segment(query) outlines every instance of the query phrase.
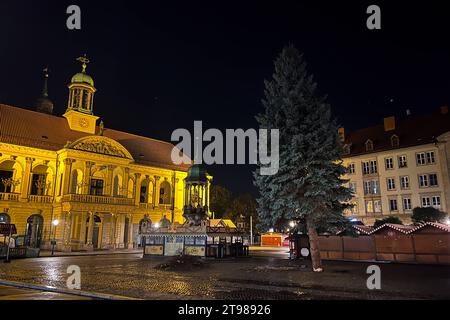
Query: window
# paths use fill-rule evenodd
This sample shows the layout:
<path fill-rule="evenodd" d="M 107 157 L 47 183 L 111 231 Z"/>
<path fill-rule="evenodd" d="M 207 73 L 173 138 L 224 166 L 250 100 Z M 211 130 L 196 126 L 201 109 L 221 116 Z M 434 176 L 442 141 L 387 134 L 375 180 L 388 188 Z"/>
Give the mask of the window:
<path fill-rule="evenodd" d="M 366 201 L 366 213 L 373 213 L 374 211 L 373 205 L 373 201 Z"/>
<path fill-rule="evenodd" d="M 373 151 L 373 142 L 371 140 L 367 140 L 365 144 L 366 150 L 368 152 Z"/>
<path fill-rule="evenodd" d="M 356 192 L 357 185 L 356 182 L 350 182 L 349 184 L 349 188 L 353 193 L 357 193 Z"/>
<path fill-rule="evenodd" d="M 376 200 L 375 199 L 374 204 L 375 213 L 381 213 L 382 211 L 381 200 Z"/>
<path fill-rule="evenodd" d="M 377 162 L 376 160 L 372 160 L 371 162 L 370 160 L 370 169 L 372 174 L 378 173 L 377 172 Z"/>
<path fill-rule="evenodd" d="M 417 160 L 417 164 L 420 165 L 432 164 L 436 163 L 435 155 L 434 151 L 427 151 L 429 152 L 425 152 L 417 153 L 416 156 Z"/>
<path fill-rule="evenodd" d="M 437 174 L 421 174 L 423 175 L 419 175 L 419 185 L 421 188 L 428 187 L 434 187 L 438 186 L 438 181 Z"/>
<path fill-rule="evenodd" d="M 422 187 L 427 187 L 429 186 L 428 181 L 428 175 L 419 175 L 419 186 Z"/>
<path fill-rule="evenodd" d="M 46 187 L 46 174 L 33 174 L 32 177 L 32 182 L 30 195 L 36 195 L 40 196 L 45 195 Z"/>
<path fill-rule="evenodd" d="M 391 145 L 394 149 L 395 148 L 399 147 L 399 137 L 397 135 L 393 135 L 391 138 Z"/>
<path fill-rule="evenodd" d="M 387 170 L 389 170 L 394 169 L 393 158 L 386 158 L 385 161 L 385 166 Z"/>
<path fill-rule="evenodd" d="M 390 207 L 390 211 L 398 211 L 397 200 L 395 199 L 390 199 L 389 201 Z"/>
<path fill-rule="evenodd" d="M 367 175 L 368 174 L 370 173 L 369 164 L 369 162 L 363 162 L 362 164 L 363 170 L 363 174 Z"/>
<path fill-rule="evenodd" d="M 437 174 L 430 174 L 429 177 L 429 185 L 432 186 L 438 186 Z"/>
<path fill-rule="evenodd" d="M 387 181 L 387 189 L 390 190 L 395 190 L 395 179 L 393 178 L 388 178 Z"/>
<path fill-rule="evenodd" d="M 417 164 L 420 165 L 425 165 L 426 163 L 425 153 L 419 153 L 416 155 L 417 159 Z"/>
<path fill-rule="evenodd" d="M 367 181 L 364 181 L 364 191 L 365 195 L 378 194 L 379 194 L 379 181 L 377 180 L 371 180 Z"/>
<path fill-rule="evenodd" d="M 102 196 L 103 194 L 103 187 L 104 181 L 100 179 L 91 179 L 90 194 L 93 195 Z"/>
<path fill-rule="evenodd" d="M 441 205 L 441 203 L 440 196 L 432 196 L 432 206 L 437 209 L 440 209 Z"/>
<path fill-rule="evenodd" d="M 401 189 L 405 190 L 409 189 L 410 185 L 409 182 L 409 176 L 402 176 L 401 178 L 400 176 Z"/>
<path fill-rule="evenodd" d="M 350 165 L 349 163 L 348 169 L 349 170 L 347 170 L 349 174 L 355 174 L 355 163 L 351 163 Z"/>
<path fill-rule="evenodd" d="M 409 198 L 404 198 L 403 201 L 403 208 L 405 211 L 409 211 L 412 210 L 412 206 L 411 199 Z"/>
<path fill-rule="evenodd" d="M 376 160 L 372 160 L 370 161 L 366 161 L 362 163 L 363 170 L 363 174 L 367 175 L 368 174 L 376 174 L 377 172 L 377 162 Z"/>
<path fill-rule="evenodd" d="M 0 188 L 1 186 L 0 192 L 10 193 L 12 188 L 13 178 L 13 171 L 0 170 Z"/>
<path fill-rule="evenodd" d="M 428 165 L 429 164 L 434 164 L 435 162 L 435 156 L 434 151 L 428 151 L 430 152 L 426 152 L 426 157 Z"/>
<path fill-rule="evenodd" d="M 399 168 L 406 168 L 407 166 L 407 159 L 406 155 L 402 155 L 401 157 L 400 155 L 398 159 L 399 163 Z"/>
<path fill-rule="evenodd" d="M 10 216 L 6 213 L 0 213 L 0 224 L 9 224 L 10 222 Z"/>
<path fill-rule="evenodd" d="M 431 206 L 431 202 L 430 197 L 422 197 L 421 201 L 422 203 L 422 207 L 429 207 Z"/>
<path fill-rule="evenodd" d="M 353 205 L 351 209 L 351 211 L 353 214 L 357 214 L 359 210 L 358 209 L 358 203 L 354 202 L 351 204 Z"/>

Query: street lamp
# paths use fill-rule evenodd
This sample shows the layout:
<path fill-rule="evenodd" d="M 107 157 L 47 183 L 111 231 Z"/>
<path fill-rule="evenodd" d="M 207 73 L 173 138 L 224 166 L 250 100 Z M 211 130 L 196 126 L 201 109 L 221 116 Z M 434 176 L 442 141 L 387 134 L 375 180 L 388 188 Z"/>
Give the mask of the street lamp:
<path fill-rule="evenodd" d="M 52 221 L 52 225 L 54 226 L 54 230 L 53 239 L 51 242 L 52 246 L 52 250 L 51 254 L 52 256 L 54 255 L 54 251 L 56 243 L 56 227 L 58 226 L 59 222 L 59 221 L 60 220 L 56 219 Z"/>
<path fill-rule="evenodd" d="M 295 227 L 295 222 L 293 221 L 292 220 L 289 224 L 290 227 L 293 228 Z"/>

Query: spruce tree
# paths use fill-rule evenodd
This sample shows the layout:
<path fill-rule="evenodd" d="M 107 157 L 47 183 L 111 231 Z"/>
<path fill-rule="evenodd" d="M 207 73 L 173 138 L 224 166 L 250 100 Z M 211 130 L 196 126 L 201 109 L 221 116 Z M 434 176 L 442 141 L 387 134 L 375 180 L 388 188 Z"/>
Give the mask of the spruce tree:
<path fill-rule="evenodd" d="M 274 227 L 287 224 L 288 221 L 305 221 L 310 241 L 311 254 L 314 271 L 322 271 L 317 230 L 327 230 L 331 231 L 348 227 L 348 223 L 342 212 L 350 206 L 347 202 L 352 196 L 351 191 L 344 186 L 345 181 L 340 177 L 346 172 L 341 160 L 342 146 L 338 133 L 338 127 L 324 96 L 319 95 L 313 76 L 307 72 L 306 65 L 301 54 L 292 45 L 284 48 L 275 62 L 275 71 L 271 80 L 265 82 L 265 97 L 263 101 L 264 111 L 256 117 L 261 129 L 279 129 L 279 152 L 280 156 L 278 173 L 271 176 L 261 176 L 258 169 L 254 174 L 254 181 L 260 192 L 258 200 L 258 213 L 261 223 L 266 227 Z"/>

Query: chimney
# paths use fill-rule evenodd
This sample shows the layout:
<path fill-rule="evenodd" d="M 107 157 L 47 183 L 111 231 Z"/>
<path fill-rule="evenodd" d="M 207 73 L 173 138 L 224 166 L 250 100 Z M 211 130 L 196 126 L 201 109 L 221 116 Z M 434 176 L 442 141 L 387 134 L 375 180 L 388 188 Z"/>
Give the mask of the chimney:
<path fill-rule="evenodd" d="M 448 114 L 448 107 L 447 105 L 445 106 L 441 106 L 440 109 L 441 114 L 444 114 L 442 115 Z"/>
<path fill-rule="evenodd" d="M 395 130 L 395 117 L 393 116 L 388 117 L 384 118 L 384 129 L 387 133 L 387 131 L 391 131 Z"/>
<path fill-rule="evenodd" d="M 340 127 L 338 130 L 338 132 L 341 142 L 345 142 L 345 129 L 344 127 Z"/>

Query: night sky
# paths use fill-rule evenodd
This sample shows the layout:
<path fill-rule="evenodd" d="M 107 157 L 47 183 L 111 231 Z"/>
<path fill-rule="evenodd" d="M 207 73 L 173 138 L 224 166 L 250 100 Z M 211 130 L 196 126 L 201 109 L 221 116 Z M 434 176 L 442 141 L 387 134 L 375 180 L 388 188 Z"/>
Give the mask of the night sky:
<path fill-rule="evenodd" d="M 322 93 L 326 94 L 341 125 L 353 129 L 380 123 L 384 116 L 405 114 L 407 108 L 414 114 L 430 112 L 449 102 L 450 74 L 450 12 L 441 1 L 422 1 L 421 5 L 406 1 L 393 1 L 389 4 L 372 1 L 292 1 L 286 2 L 232 1 L 120 1 L 39 1 L 3 0 L 0 4 L 0 102 L 31 109 L 42 88 L 42 68 L 47 64 L 50 70 L 49 94 L 55 105 L 54 114 L 62 115 L 66 109 L 67 85 L 72 75 L 81 69 L 75 58 L 86 52 L 91 61 L 87 71 L 94 79 L 98 92 L 95 97 L 94 112 L 104 120 L 105 126 L 168 141 L 173 130 L 177 128 L 193 129 L 193 120 L 202 120 L 204 128 L 256 128 L 255 114 L 262 110 L 263 82 L 273 73 L 273 61 L 285 45 L 292 43 L 303 53 Z M 252 166 L 214 166 L 208 169 L 217 183 L 229 187 L 234 193 L 255 192 L 251 176 Z M 69 31 L 66 27 L 66 7 L 71 4 L 80 5 L 82 12 L 82 31 Z M 379 4 L 382 11 L 382 30 L 371 31 L 366 28 L 366 7 L 371 4 Z"/>

